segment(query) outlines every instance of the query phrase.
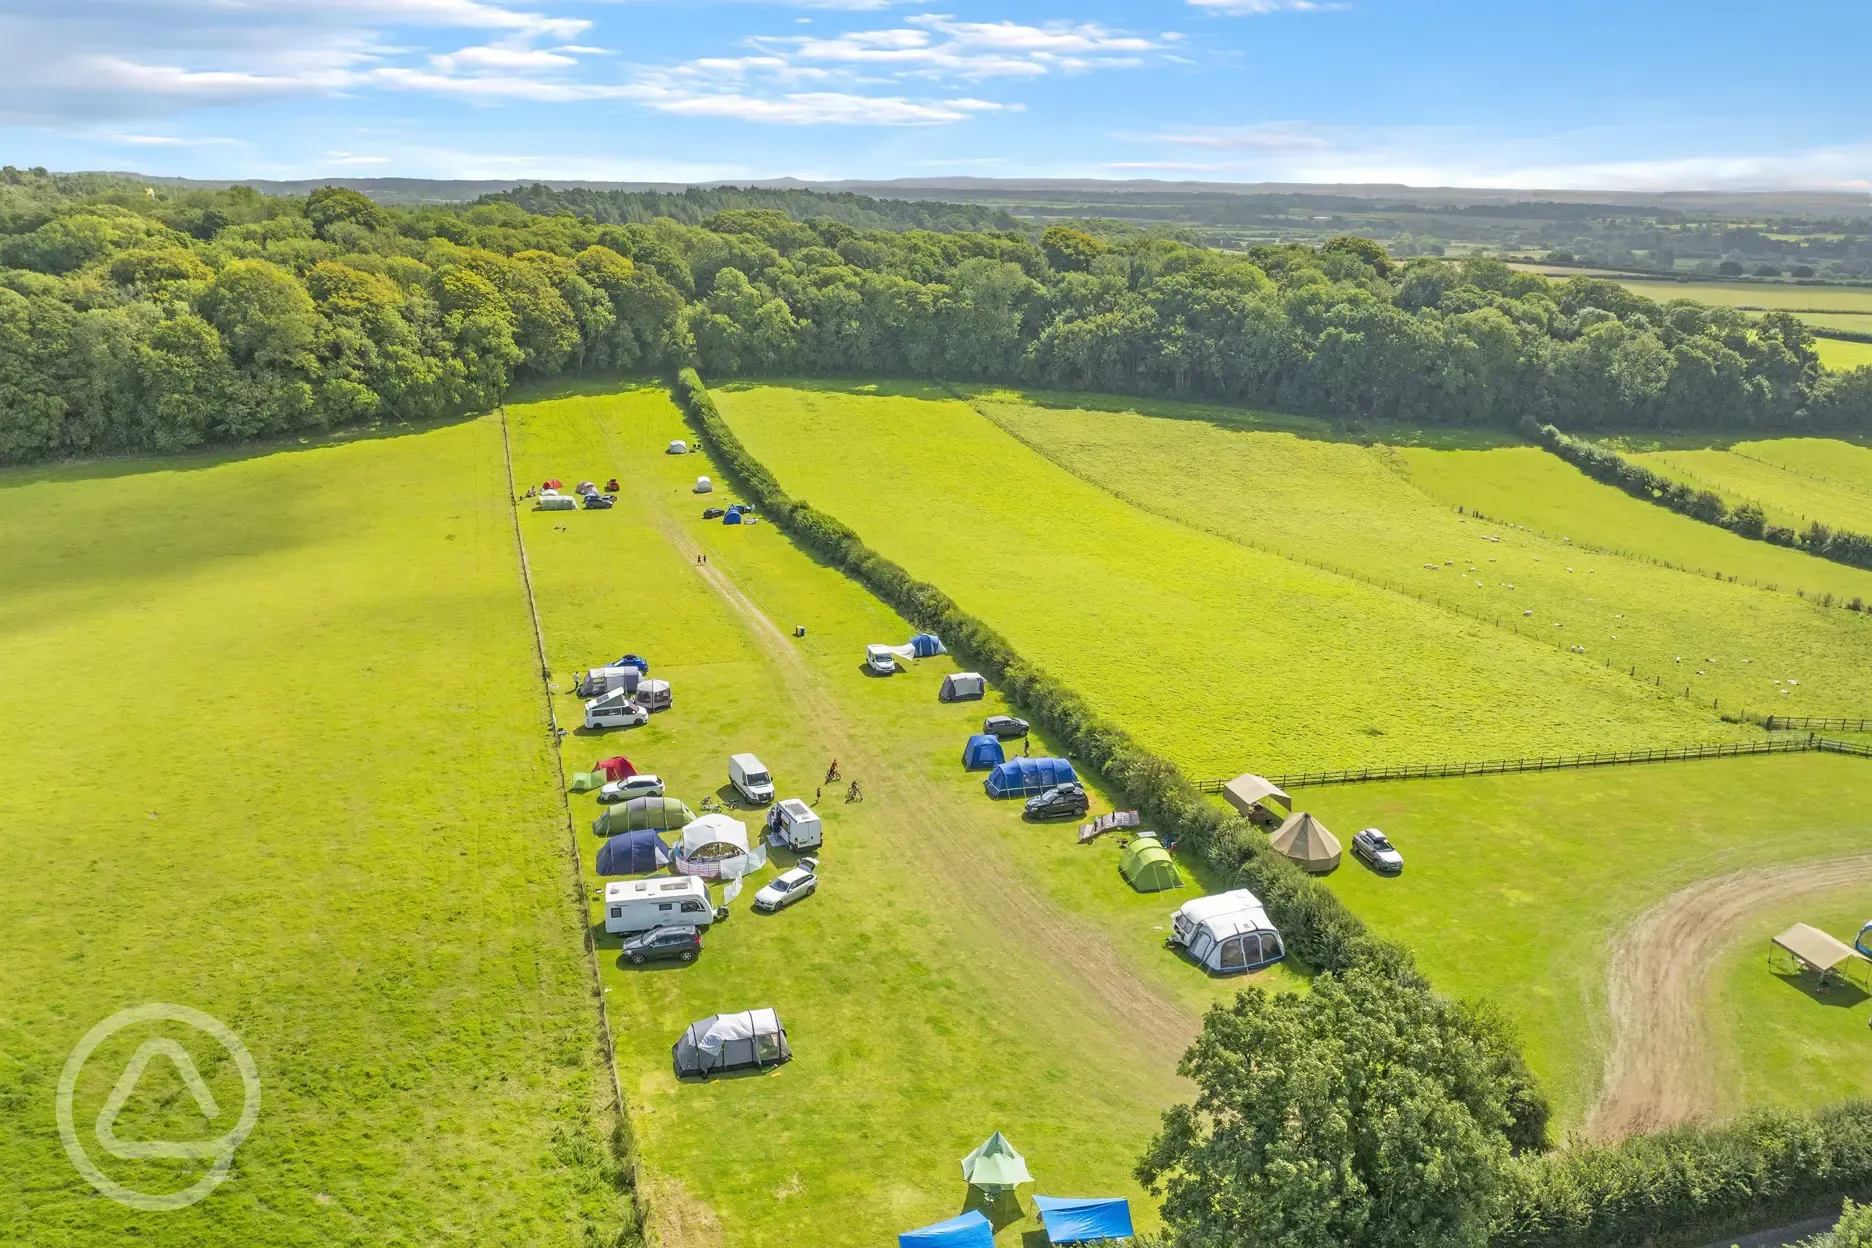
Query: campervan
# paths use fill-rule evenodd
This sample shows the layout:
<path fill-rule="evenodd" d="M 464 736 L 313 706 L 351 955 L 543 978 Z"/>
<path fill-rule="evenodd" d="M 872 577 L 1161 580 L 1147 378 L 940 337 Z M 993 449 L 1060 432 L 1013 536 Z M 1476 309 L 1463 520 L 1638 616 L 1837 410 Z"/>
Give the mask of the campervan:
<path fill-rule="evenodd" d="M 642 931 L 657 927 L 678 925 L 705 927 L 713 922 L 713 910 L 705 882 L 696 876 L 662 877 L 639 880 L 614 881 L 606 883 L 604 897 L 604 923 L 606 932 L 613 935 Z"/>
<path fill-rule="evenodd" d="M 576 694 L 583 698 L 594 698 L 607 693 L 620 690 L 628 694 L 635 694 L 643 674 L 634 666 L 610 666 L 591 669 L 581 674 L 576 686 Z"/>
<path fill-rule="evenodd" d="M 653 712 L 670 708 L 674 704 L 669 682 L 661 680 L 642 680 L 635 688 L 634 699 L 644 710 Z"/>
<path fill-rule="evenodd" d="M 764 805 L 774 800 L 774 786 L 770 775 L 758 758 L 750 753 L 732 755 L 729 761 L 729 776 L 732 786 L 748 802 L 758 805 Z"/>
<path fill-rule="evenodd" d="M 884 675 L 894 674 L 897 670 L 897 657 L 891 647 L 881 644 L 869 644 L 866 648 L 866 666 L 873 673 Z"/>
<path fill-rule="evenodd" d="M 766 822 L 768 842 L 772 845 L 797 851 L 804 851 L 818 848 L 824 842 L 821 819 L 806 802 L 797 798 L 788 798 L 776 803 L 770 811 Z"/>
<path fill-rule="evenodd" d="M 584 702 L 584 726 L 589 729 L 638 726 L 648 722 L 648 712 L 632 700 L 629 694 L 619 689 Z"/>

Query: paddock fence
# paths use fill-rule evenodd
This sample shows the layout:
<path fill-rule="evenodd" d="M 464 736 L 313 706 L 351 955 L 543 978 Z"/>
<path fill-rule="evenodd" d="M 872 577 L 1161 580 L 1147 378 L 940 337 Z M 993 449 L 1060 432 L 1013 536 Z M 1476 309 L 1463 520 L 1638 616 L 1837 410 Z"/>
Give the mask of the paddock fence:
<path fill-rule="evenodd" d="M 1790 717 L 1769 715 L 1762 723 L 1764 728 L 1770 731 L 1782 731 L 1795 730 L 1818 731 L 1872 732 L 1872 719 L 1862 719 L 1835 717 Z"/>

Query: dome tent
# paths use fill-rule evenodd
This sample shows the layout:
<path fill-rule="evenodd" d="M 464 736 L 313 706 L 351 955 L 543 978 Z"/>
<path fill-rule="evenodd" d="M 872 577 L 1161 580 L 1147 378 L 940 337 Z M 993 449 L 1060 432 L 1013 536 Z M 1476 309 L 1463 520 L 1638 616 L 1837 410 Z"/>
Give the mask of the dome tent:
<path fill-rule="evenodd" d="M 1119 867 L 1122 877 L 1138 892 L 1152 892 L 1181 887 L 1182 880 L 1169 853 L 1153 834 L 1140 834 L 1127 845 L 1121 856 Z"/>
<path fill-rule="evenodd" d="M 712 483 L 709 477 L 705 476 L 699 476 L 696 480 L 693 490 L 694 493 L 699 494 L 711 493 L 713 489 Z"/>
<path fill-rule="evenodd" d="M 925 658 L 946 654 L 947 652 L 940 639 L 934 634 L 923 632 L 913 636 L 909 643 L 915 658 Z"/>
<path fill-rule="evenodd" d="M 635 875 L 652 872 L 666 867 L 671 860 L 669 851 L 655 831 L 645 829 L 620 834 L 609 839 L 599 849 L 596 861 L 596 873 L 601 876 Z"/>
<path fill-rule="evenodd" d="M 1003 746 L 997 737 L 987 734 L 975 734 L 969 738 L 963 753 L 963 765 L 967 771 L 995 767 L 1005 761 Z"/>
<path fill-rule="evenodd" d="M 594 762 L 591 771 L 596 772 L 603 772 L 608 782 L 628 778 L 637 774 L 637 770 L 627 757 L 621 756 L 615 756 Z"/>
<path fill-rule="evenodd" d="M 1008 760 L 996 766 L 984 782 L 984 787 L 990 797 L 1001 798 L 1035 796 L 1059 784 L 1074 782 L 1076 777 L 1070 763 L 1066 759 L 1045 757 L 1037 758 L 1021 757 Z"/>
<path fill-rule="evenodd" d="M 723 814 L 711 813 L 692 820 L 683 827 L 680 848 L 683 858 L 704 860 L 748 853 L 749 847 L 747 827 L 745 823 Z"/>

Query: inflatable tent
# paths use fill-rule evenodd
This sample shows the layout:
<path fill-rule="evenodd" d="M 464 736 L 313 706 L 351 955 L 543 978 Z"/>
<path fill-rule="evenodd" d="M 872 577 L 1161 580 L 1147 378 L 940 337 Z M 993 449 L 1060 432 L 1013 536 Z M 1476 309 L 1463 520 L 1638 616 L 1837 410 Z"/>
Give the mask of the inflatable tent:
<path fill-rule="evenodd" d="M 1127 1200 L 1120 1198 L 1060 1198 L 1035 1195 L 1034 1200 L 1050 1244 L 1079 1243 L 1132 1238 L 1134 1232 Z"/>
<path fill-rule="evenodd" d="M 627 832 L 642 830 L 664 831 L 681 828 L 695 820 L 695 814 L 678 799 L 667 797 L 638 797 L 606 809 L 593 823 L 593 832 L 599 835 L 612 836 Z"/>
<path fill-rule="evenodd" d="M 986 679 L 976 672 L 951 674 L 944 677 L 939 693 L 939 700 L 946 702 L 953 701 L 979 699 L 986 695 Z"/>
<path fill-rule="evenodd" d="M 1331 871 L 1341 863 L 1342 848 L 1337 838 L 1309 813 L 1302 812 L 1290 816 L 1270 839 L 1271 847 L 1286 856 L 1310 872 L 1322 873 Z"/>
<path fill-rule="evenodd" d="M 676 1077 L 701 1076 L 748 1068 L 763 1068 L 782 1064 L 792 1056 L 784 1028 L 773 1009 L 765 1008 L 736 1013 L 711 1016 L 691 1024 L 671 1050 Z"/>
<path fill-rule="evenodd" d="M 1122 852 L 1119 867 L 1122 877 L 1138 892 L 1152 892 L 1181 887 L 1182 881 L 1169 853 L 1154 835 L 1143 834 L 1132 840 Z"/>
<path fill-rule="evenodd" d="M 1284 942 L 1256 896 L 1248 890 L 1241 889 L 1191 900 L 1173 914 L 1171 941 L 1184 947 L 1197 962 L 1213 972 L 1236 973 L 1257 969 L 1285 957 Z"/>
<path fill-rule="evenodd" d="M 986 734 L 975 734 L 969 738 L 963 753 L 963 763 L 966 770 L 973 770 L 996 767 L 1006 761 L 1000 738 Z"/>
<path fill-rule="evenodd" d="M 688 453 L 689 449 L 685 441 L 679 439 L 670 441 L 667 448 L 667 454 L 679 455 Z"/>
<path fill-rule="evenodd" d="M 1042 793 L 1056 785 L 1075 781 L 1076 777 L 1069 762 L 1065 759 L 1021 757 L 1007 760 L 995 767 L 983 784 L 989 796 L 995 798 L 1027 797 Z"/>
<path fill-rule="evenodd" d="M 940 639 L 932 633 L 917 633 L 908 643 L 915 658 L 923 658 L 946 654 L 947 652 Z"/>
<path fill-rule="evenodd" d="M 614 876 L 644 874 L 665 868 L 671 860 L 668 849 L 654 831 L 646 829 L 624 833 L 610 838 L 599 849 L 596 861 L 596 873 L 600 876 Z"/>
<path fill-rule="evenodd" d="M 993 1248 L 993 1230 L 991 1222 L 980 1210 L 970 1210 L 964 1214 L 914 1230 L 902 1233 L 898 1237 L 899 1248 Z"/>

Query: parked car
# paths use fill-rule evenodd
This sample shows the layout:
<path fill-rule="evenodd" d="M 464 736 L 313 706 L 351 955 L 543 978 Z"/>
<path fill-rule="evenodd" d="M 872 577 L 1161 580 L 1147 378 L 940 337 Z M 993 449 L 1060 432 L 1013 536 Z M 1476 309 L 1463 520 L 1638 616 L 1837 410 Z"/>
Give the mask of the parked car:
<path fill-rule="evenodd" d="M 1403 858 L 1382 831 L 1376 828 L 1366 828 L 1353 837 L 1352 846 L 1354 855 L 1363 860 L 1375 870 L 1384 874 L 1397 874 L 1403 870 Z"/>
<path fill-rule="evenodd" d="M 598 729 L 639 726 L 648 722 L 649 712 L 630 698 L 621 688 L 585 702 L 584 726 L 589 729 Z"/>
<path fill-rule="evenodd" d="M 778 875 L 756 893 L 753 902 L 754 909 L 765 913 L 772 913 L 793 904 L 816 891 L 817 881 L 817 860 L 811 857 L 799 859 L 799 865 Z"/>
<path fill-rule="evenodd" d="M 725 514 L 725 509 L 716 507 L 710 507 L 703 510 L 702 517 L 705 520 L 712 520 L 722 518 Z"/>
<path fill-rule="evenodd" d="M 611 509 L 615 504 L 615 498 L 601 493 L 588 493 L 583 496 L 583 504 L 586 509 Z"/>
<path fill-rule="evenodd" d="M 1016 739 L 1026 737 L 1029 733 L 1030 727 L 1027 721 L 1010 715 L 995 715 L 984 720 L 983 733 L 1003 739 Z"/>
<path fill-rule="evenodd" d="M 1037 819 L 1074 818 L 1085 815 L 1089 808 L 1089 800 L 1082 786 L 1074 781 L 1055 786 L 1027 801 L 1023 811 L 1027 817 Z"/>
<path fill-rule="evenodd" d="M 622 803 L 637 797 L 660 797 L 665 795 L 664 785 L 659 776 L 651 774 L 638 774 L 601 785 L 597 795 L 599 803 L 608 804 Z"/>
<path fill-rule="evenodd" d="M 866 666 L 871 672 L 881 675 L 888 675 L 897 672 L 897 657 L 888 646 L 880 644 L 869 644 L 866 648 Z"/>
<path fill-rule="evenodd" d="M 686 963 L 694 960 L 704 945 L 699 929 L 692 926 L 669 926 L 654 928 L 626 939 L 621 946 L 622 957 L 634 965 L 641 965 L 647 961 L 659 959 L 674 959 Z"/>

